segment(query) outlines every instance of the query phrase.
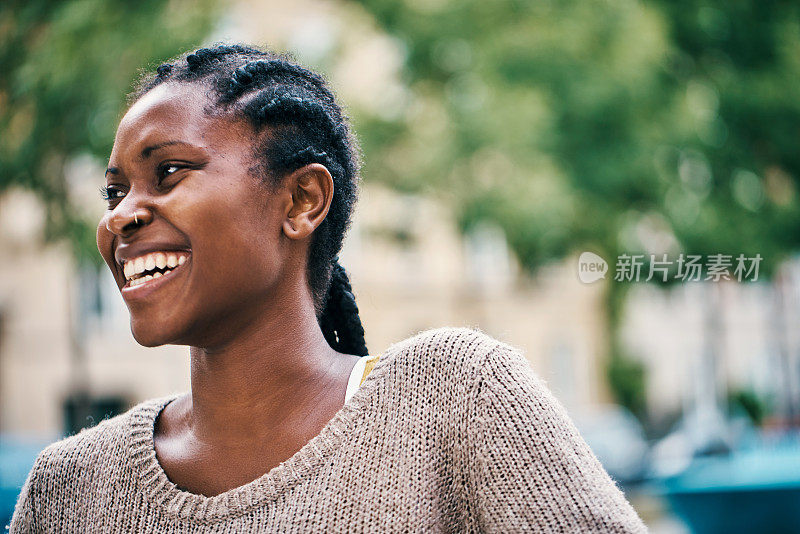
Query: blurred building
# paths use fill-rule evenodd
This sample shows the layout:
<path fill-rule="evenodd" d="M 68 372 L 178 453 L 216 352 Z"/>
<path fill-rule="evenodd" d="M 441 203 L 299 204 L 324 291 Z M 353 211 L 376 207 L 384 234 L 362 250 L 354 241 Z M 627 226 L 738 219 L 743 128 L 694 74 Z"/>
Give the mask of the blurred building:
<path fill-rule="evenodd" d="M 461 237 L 444 197 L 401 194 L 372 183 L 365 185 L 341 259 L 352 280 L 371 352 L 377 352 L 420 330 L 445 325 L 474 326 L 521 348 L 559 399 L 574 412 L 611 400 L 604 380 L 603 354 L 608 340 L 602 281 L 586 285 L 578 281 L 575 257 L 542 269 L 534 278 L 522 272 L 500 229 L 486 224 Z M 73 412 L 70 392 L 86 388 L 101 412 L 188 387 L 188 356 L 186 347 L 141 348 L 129 332 L 127 311 L 109 274 L 76 266 L 66 245 L 42 245 L 44 212 L 32 194 L 12 189 L 0 197 L 0 393 L 0 432 L 50 436 L 63 432 Z M 639 283 L 630 294 L 622 324 L 623 341 L 630 353 L 646 365 L 648 410 L 657 419 L 665 419 L 704 403 L 719 402 L 723 385 L 750 388 L 765 395 L 797 385 L 799 340 L 790 327 L 800 316 L 796 303 L 800 277 L 795 270 L 781 305 L 776 308 L 773 286 L 720 284 L 711 299 L 708 286 L 691 283 L 666 292 Z M 359 6 L 316 0 L 258 2 L 254 0 L 233 1 L 209 42 L 230 38 L 292 51 L 305 63 L 321 66 L 348 107 L 388 118 L 402 110 L 406 93 L 398 78 L 404 53 L 402 44 L 381 32 Z M 95 200 L 102 164 L 82 155 L 68 164 L 67 178 L 74 204 L 99 218 L 103 203 Z"/>
<path fill-rule="evenodd" d="M 796 417 L 800 398 L 800 342 L 795 326 L 800 318 L 800 265 L 797 261 L 785 263 L 775 282 L 762 281 L 737 283 L 732 281 L 711 282 L 686 282 L 666 291 L 642 283 L 635 287 L 628 298 L 621 334 L 629 351 L 643 362 L 647 370 L 647 391 L 649 414 L 655 420 L 668 420 L 681 412 L 704 411 L 715 405 L 727 417 L 727 394 L 737 392 L 749 392 L 765 403 L 765 408 L 782 416 Z"/>
<path fill-rule="evenodd" d="M 484 225 L 465 238 L 459 235 L 443 199 L 397 194 L 373 184 L 365 186 L 341 259 L 351 276 L 371 352 L 381 352 L 390 344 L 423 329 L 446 325 L 476 326 L 497 337 L 523 348 L 537 370 L 565 404 L 569 406 L 608 400 L 598 356 L 605 345 L 600 287 L 580 285 L 570 262 L 543 270 L 535 279 L 521 274 L 500 230 Z M 188 388 L 188 356 L 186 347 L 141 348 L 129 332 L 127 311 L 109 274 L 76 267 L 65 245 L 42 246 L 43 211 L 31 194 L 12 190 L 0 200 L 0 257 L 4 258 L 0 288 L 0 431 L 51 436 L 63 431 L 70 412 L 68 393 L 85 386 L 100 407 L 126 406 L 142 399 Z M 373 21 L 359 6 L 315 0 L 261 2 L 242 0 L 232 2 L 208 42 L 227 39 L 266 44 L 276 49 L 290 50 L 305 62 L 322 67 L 347 105 L 378 115 L 400 111 L 405 91 L 398 78 L 403 54 L 402 45 L 377 29 Z M 80 156 L 68 165 L 67 176 L 76 203 L 89 214 L 102 209 L 102 202 L 95 202 L 97 183 L 90 177 L 103 176 L 99 162 Z"/>
<path fill-rule="evenodd" d="M 523 349 L 533 366 L 566 405 L 575 406 L 608 400 L 600 360 L 605 343 L 604 318 L 602 311 L 602 287 L 581 285 L 571 261 L 545 268 L 534 279 L 522 272 L 501 231 L 493 226 L 478 227 L 467 236 L 460 237 L 446 202 L 435 198 L 397 194 L 378 185 L 364 188 L 353 229 L 340 260 L 351 273 L 371 350 L 382 350 L 391 341 L 401 339 L 421 329 L 444 325 L 474 326 Z"/>
<path fill-rule="evenodd" d="M 127 311 L 110 274 L 89 269 L 77 269 L 70 249 L 66 244 L 44 245 L 42 233 L 45 215 L 41 206 L 31 193 L 15 190 L 0 197 L 0 306 L 0 432 L 42 437 L 56 436 L 64 431 L 68 397 L 72 391 L 86 384 L 94 398 L 121 405 L 184 387 L 188 382 L 186 349 L 181 347 L 144 349 L 135 342 L 128 327 Z"/>
<path fill-rule="evenodd" d="M 371 352 L 380 352 L 393 343 L 424 329 L 445 325 L 474 326 L 523 349 L 533 366 L 568 407 L 608 400 L 597 355 L 602 353 L 604 331 L 600 303 L 601 287 L 580 285 L 570 263 L 551 267 L 533 279 L 521 273 L 499 230 L 483 226 L 467 237 L 459 236 L 446 204 L 431 198 L 402 195 L 379 186 L 365 185 L 340 261 L 350 272 Z M 143 348 L 136 344 L 129 330 L 127 309 L 109 272 L 77 268 L 66 245 L 42 245 L 43 211 L 31 194 L 12 190 L 0 200 L 0 311 L 0 432 L 52 437 L 64 431 L 69 412 L 69 394 L 77 388 L 86 387 L 95 403 L 112 408 L 188 388 L 188 350 L 184 347 Z"/>

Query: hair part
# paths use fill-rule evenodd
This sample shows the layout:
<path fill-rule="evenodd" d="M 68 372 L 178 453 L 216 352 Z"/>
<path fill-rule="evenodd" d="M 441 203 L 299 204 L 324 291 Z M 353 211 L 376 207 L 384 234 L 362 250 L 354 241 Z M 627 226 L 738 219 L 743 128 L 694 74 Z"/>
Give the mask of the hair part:
<path fill-rule="evenodd" d="M 327 341 L 337 351 L 364 356 L 368 354 L 362 325 L 347 272 L 337 261 L 357 201 L 360 164 L 359 147 L 352 134 L 347 120 L 323 77 L 297 64 L 288 56 L 245 45 L 218 45 L 187 53 L 157 67 L 154 72 L 143 77 L 128 99 L 132 103 L 162 83 L 192 83 L 208 88 L 211 104 L 209 111 L 247 120 L 259 135 L 253 142 L 254 165 L 249 170 L 269 187 L 277 188 L 286 174 L 312 163 L 322 164 L 329 170 L 334 182 L 334 195 L 328 213 L 311 237 L 307 267 L 307 275 L 318 322 Z"/>

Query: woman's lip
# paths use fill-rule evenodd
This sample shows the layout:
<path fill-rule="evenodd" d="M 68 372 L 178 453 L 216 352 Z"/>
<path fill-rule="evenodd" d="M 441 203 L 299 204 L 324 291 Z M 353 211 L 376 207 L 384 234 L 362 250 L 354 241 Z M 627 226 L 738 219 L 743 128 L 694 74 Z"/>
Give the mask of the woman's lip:
<path fill-rule="evenodd" d="M 130 282 L 126 281 L 125 285 L 122 287 L 121 292 L 124 299 L 131 300 L 144 298 L 154 291 L 156 291 L 166 283 L 167 283 L 184 271 L 191 261 L 191 255 L 189 255 L 186 261 L 182 264 L 177 266 L 161 276 L 135 286 L 130 286 Z"/>

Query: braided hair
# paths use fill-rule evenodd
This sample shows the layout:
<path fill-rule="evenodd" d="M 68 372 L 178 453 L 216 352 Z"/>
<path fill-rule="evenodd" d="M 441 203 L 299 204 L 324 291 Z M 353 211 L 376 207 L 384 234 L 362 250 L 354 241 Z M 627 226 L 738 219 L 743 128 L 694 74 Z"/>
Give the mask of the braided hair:
<path fill-rule="evenodd" d="M 153 73 L 144 76 L 129 97 L 131 103 L 162 83 L 195 83 L 209 89 L 212 105 L 205 111 L 240 117 L 248 121 L 259 135 L 254 142 L 253 165 L 249 171 L 264 180 L 267 186 L 277 189 L 285 175 L 307 164 L 320 163 L 328 169 L 334 180 L 334 195 L 327 215 L 312 236 L 307 267 L 308 278 L 318 322 L 326 340 L 336 351 L 364 356 L 368 354 L 363 329 L 347 272 L 337 261 L 357 198 L 360 162 L 358 146 L 350 131 L 347 120 L 323 77 L 295 63 L 287 56 L 250 46 L 236 45 L 219 45 L 211 48 L 201 48 L 158 66 Z"/>

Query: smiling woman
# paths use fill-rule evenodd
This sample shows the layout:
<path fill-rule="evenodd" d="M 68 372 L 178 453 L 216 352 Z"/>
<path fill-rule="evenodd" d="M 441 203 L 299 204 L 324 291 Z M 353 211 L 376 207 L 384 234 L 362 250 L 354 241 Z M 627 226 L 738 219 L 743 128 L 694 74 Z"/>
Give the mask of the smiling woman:
<path fill-rule="evenodd" d="M 248 46 L 220 46 L 181 56 L 143 80 L 118 128 L 102 193 L 109 206 L 97 229 L 97 244 L 128 306 L 134 338 L 144 346 L 175 344 L 190 346 L 191 391 L 142 402 L 127 412 L 47 447 L 39 456 L 19 497 L 11 532 L 247 532 L 570 531 L 643 532 L 644 525 L 578 433 L 566 413 L 518 350 L 475 329 L 442 327 L 416 334 L 370 357 L 348 276 L 337 260 L 359 190 L 357 148 L 342 113 L 322 77 L 283 57 Z"/>
<path fill-rule="evenodd" d="M 107 192 L 109 209 L 98 227 L 98 247 L 117 280 L 130 311 L 133 336 L 145 346 L 178 343 L 213 350 L 239 338 L 239 333 L 264 316 L 274 321 L 279 312 L 288 330 L 304 327 L 279 305 L 280 299 L 293 299 L 305 313 L 305 324 L 315 321 L 312 301 L 295 293 L 306 275 L 295 267 L 306 261 L 310 237 L 328 211 L 334 193 L 333 179 L 323 164 L 305 165 L 285 177 L 285 183 L 267 187 L 263 177 L 254 176 L 253 139 L 260 134 L 247 122 L 230 115 L 216 116 L 205 113 L 207 96 L 194 85 L 165 82 L 143 94 L 121 121 L 109 165 Z M 158 255 L 180 252 L 187 260 L 167 277 L 155 278 Z M 152 279 L 136 284 L 125 276 L 124 269 L 131 262 L 145 267 L 139 274 Z M 318 346 L 325 342 L 320 336 L 315 341 Z"/>

